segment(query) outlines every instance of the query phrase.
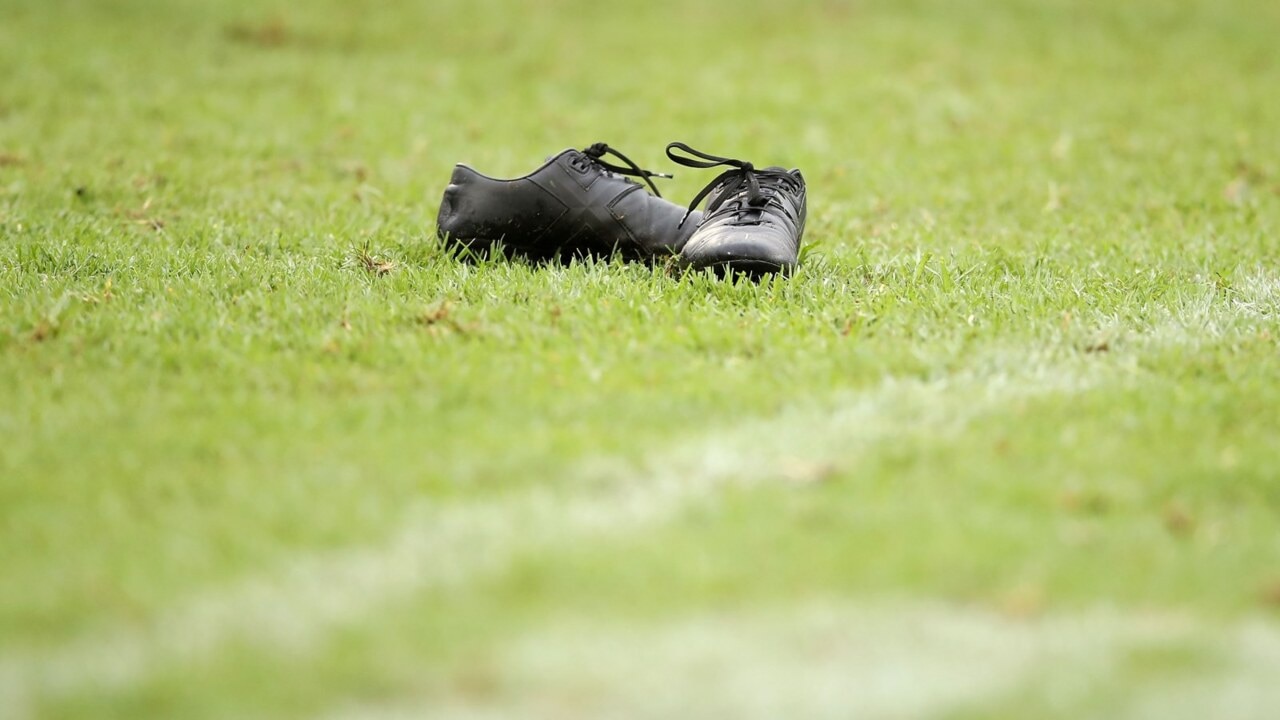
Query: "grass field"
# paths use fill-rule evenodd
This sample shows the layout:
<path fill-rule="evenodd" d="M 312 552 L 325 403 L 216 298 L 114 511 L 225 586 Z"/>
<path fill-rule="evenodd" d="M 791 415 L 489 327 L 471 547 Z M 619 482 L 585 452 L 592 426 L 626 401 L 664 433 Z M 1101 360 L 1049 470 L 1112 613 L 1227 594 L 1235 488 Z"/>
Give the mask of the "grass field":
<path fill-rule="evenodd" d="M 959 0 L 691 3 L 492 2 L 308 3 L 4 0 L 0 9 L 0 710 L 3 718 L 778 718 L 1271 718 L 1280 701 L 1280 79 L 1280 4 L 1264 1 Z M 801 167 L 809 182 L 808 258 L 792 279 L 736 284 L 613 261 L 550 267 L 453 261 L 434 240 L 434 215 L 453 162 L 518 176 L 561 149 L 606 140 L 646 167 L 670 171 L 661 149 L 671 139 L 761 163 Z M 680 203 L 711 176 L 679 168 L 663 194 Z"/>

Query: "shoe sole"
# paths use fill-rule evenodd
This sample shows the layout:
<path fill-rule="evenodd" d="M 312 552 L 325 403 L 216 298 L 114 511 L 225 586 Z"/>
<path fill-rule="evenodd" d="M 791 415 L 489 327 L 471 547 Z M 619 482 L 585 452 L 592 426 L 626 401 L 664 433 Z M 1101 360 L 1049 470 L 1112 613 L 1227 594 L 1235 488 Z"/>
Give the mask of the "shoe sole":
<path fill-rule="evenodd" d="M 740 275 L 744 275 L 753 280 L 759 280 L 765 277 L 778 274 L 789 275 L 794 269 L 794 265 L 776 263 L 762 260 L 746 259 L 723 260 L 701 263 L 689 263 L 685 265 L 686 270 L 699 271 L 711 270 L 718 277 L 722 279 L 730 279 Z"/>

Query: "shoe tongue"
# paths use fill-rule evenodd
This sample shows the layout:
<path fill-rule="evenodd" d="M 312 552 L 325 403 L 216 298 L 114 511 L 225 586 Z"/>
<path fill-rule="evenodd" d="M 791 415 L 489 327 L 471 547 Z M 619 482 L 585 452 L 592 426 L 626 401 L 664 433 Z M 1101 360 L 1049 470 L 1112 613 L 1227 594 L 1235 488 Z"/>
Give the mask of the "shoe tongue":
<path fill-rule="evenodd" d="M 745 184 L 739 184 L 732 179 L 721 183 L 711 191 L 707 197 L 706 208 L 714 208 L 723 203 L 731 201 L 735 196 L 747 193 L 747 188 Z M 779 173 L 786 174 L 790 172 L 784 168 L 776 166 L 756 169 L 757 179 L 763 186 L 767 186 L 769 179 L 760 178 L 758 174 L 767 173 Z M 745 199 L 741 203 L 746 206 Z M 727 192 L 732 188 L 732 193 Z"/>

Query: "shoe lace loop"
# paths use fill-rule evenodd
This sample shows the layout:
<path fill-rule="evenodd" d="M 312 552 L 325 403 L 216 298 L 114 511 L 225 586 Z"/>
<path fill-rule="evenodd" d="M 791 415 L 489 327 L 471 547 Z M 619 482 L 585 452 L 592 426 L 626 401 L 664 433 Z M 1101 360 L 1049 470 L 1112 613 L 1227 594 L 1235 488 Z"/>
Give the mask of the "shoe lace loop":
<path fill-rule="evenodd" d="M 697 207 L 715 188 L 723 183 L 726 191 L 720 198 L 732 197 L 745 188 L 749 207 L 759 208 L 767 204 L 776 183 L 784 183 L 793 187 L 796 180 L 788 173 L 775 169 L 757 170 L 751 162 L 714 155 L 697 150 L 682 142 L 671 142 L 666 149 L 667 157 L 677 164 L 696 169 L 707 169 L 724 166 L 729 167 L 713 179 L 694 197 L 679 225 L 683 224 Z M 765 188 L 760 185 L 762 177 L 766 182 Z M 690 157 L 676 154 L 677 149 Z"/>
<path fill-rule="evenodd" d="M 672 178 L 672 175 L 643 169 L 625 155 L 603 142 L 599 142 L 591 145 L 581 151 L 582 155 L 604 170 L 620 175 L 638 177 L 644 180 L 649 185 L 656 197 L 661 197 L 661 193 L 653 182 L 651 178 Z M 601 158 L 607 153 L 613 155 L 627 165 L 625 167 L 608 163 Z"/>

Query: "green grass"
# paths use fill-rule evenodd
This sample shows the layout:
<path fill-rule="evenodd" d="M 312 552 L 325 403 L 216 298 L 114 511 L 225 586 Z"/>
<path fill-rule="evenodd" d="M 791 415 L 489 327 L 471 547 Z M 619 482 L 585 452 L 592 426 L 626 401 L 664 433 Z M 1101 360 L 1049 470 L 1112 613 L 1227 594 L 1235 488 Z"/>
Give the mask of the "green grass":
<path fill-rule="evenodd" d="M 1280 55 L 1280 9 L 1272 2 L 1001 2 L 611 3 L 401 2 L 361 11 L 342 3 L 8 1 L 0 29 L 0 716 L 11 717 L 778 717 L 1267 717 L 1280 699 L 1263 669 L 1280 661 L 1280 354 Z M 518 176 L 561 149 L 603 140 L 660 171 L 666 141 L 804 170 L 810 195 L 807 261 L 793 278 L 754 285 L 602 260 L 561 267 L 455 262 L 434 240 L 433 216 L 453 162 Z M 679 203 L 711 178 L 680 168 L 662 192 Z"/>

